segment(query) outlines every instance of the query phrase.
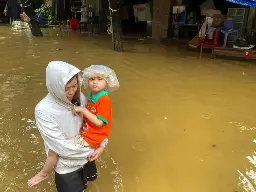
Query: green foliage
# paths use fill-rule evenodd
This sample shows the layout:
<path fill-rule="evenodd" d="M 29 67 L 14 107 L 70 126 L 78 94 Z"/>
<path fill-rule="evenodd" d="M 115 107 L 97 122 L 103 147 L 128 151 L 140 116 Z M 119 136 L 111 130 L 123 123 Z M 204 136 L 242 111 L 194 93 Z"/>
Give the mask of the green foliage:
<path fill-rule="evenodd" d="M 58 24 L 58 19 L 57 21 L 56 17 L 52 16 L 52 6 L 46 5 L 48 4 L 43 4 L 40 8 L 35 10 L 36 13 L 41 13 L 43 17 L 43 19 L 46 19 L 48 24 L 53 25 Z"/>

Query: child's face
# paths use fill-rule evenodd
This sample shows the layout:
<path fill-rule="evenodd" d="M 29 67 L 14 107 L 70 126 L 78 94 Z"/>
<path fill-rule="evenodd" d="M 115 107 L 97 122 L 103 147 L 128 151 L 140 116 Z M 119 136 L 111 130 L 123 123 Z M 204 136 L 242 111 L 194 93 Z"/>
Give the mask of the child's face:
<path fill-rule="evenodd" d="M 100 92 L 101 91 L 106 89 L 107 87 L 107 83 L 105 79 L 100 77 L 93 77 L 89 79 L 89 87 L 91 91 L 91 92 L 96 93 Z"/>

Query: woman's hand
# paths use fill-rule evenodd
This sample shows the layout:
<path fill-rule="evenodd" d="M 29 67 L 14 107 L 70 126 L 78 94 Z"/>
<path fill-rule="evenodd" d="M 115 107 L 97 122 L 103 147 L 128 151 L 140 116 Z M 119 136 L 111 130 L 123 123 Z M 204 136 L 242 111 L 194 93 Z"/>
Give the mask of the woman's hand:
<path fill-rule="evenodd" d="M 97 159 L 98 159 L 98 158 L 102 153 L 104 151 L 104 147 L 98 147 L 93 153 L 89 158 L 88 156 L 88 160 L 91 161 L 93 161 Z"/>

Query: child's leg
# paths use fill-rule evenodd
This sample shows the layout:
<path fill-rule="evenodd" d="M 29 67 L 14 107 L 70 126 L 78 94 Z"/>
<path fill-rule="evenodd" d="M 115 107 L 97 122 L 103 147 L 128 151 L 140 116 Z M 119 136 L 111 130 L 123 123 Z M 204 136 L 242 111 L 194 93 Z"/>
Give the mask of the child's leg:
<path fill-rule="evenodd" d="M 58 156 L 54 151 L 50 150 L 49 149 L 48 156 L 45 163 L 43 168 L 39 173 L 29 180 L 28 181 L 28 186 L 31 187 L 38 184 L 48 178 L 49 176 L 50 171 L 52 171 L 52 170 L 56 165 L 58 160 Z"/>

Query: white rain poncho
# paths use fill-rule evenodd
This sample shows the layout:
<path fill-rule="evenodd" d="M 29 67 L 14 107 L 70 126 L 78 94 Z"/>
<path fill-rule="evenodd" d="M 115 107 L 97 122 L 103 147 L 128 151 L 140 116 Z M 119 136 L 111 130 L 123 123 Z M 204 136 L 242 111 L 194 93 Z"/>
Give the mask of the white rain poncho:
<path fill-rule="evenodd" d="M 119 82 L 116 75 L 114 71 L 108 67 L 103 65 L 92 65 L 89 67 L 84 69 L 83 74 L 83 84 L 86 90 L 88 87 L 88 82 L 90 78 L 94 77 L 98 77 L 98 76 L 103 78 L 107 81 L 108 87 L 108 91 L 112 92 L 118 89 L 119 87 Z"/>
<path fill-rule="evenodd" d="M 70 110 L 69 110 L 72 105 L 70 101 L 67 98 L 65 92 L 65 86 L 70 79 L 75 75 L 78 74 L 80 83 L 82 81 L 79 69 L 67 63 L 60 61 L 53 61 L 49 63 L 46 69 L 46 85 L 48 89 L 49 93 L 35 108 L 35 116 L 36 124 L 45 144 L 46 152 L 47 154 L 50 149 L 54 151 L 59 155 L 59 160 L 55 171 L 60 174 L 70 173 L 78 169 L 88 162 L 87 158 L 94 150 L 88 147 L 84 147 L 80 145 L 75 143 L 71 138 L 75 137 L 79 135 L 79 131 L 82 125 L 82 119 L 78 116 L 74 116 Z M 86 97 L 80 93 L 81 106 L 85 106 L 86 102 Z M 81 85 L 79 82 L 79 92 Z"/>

